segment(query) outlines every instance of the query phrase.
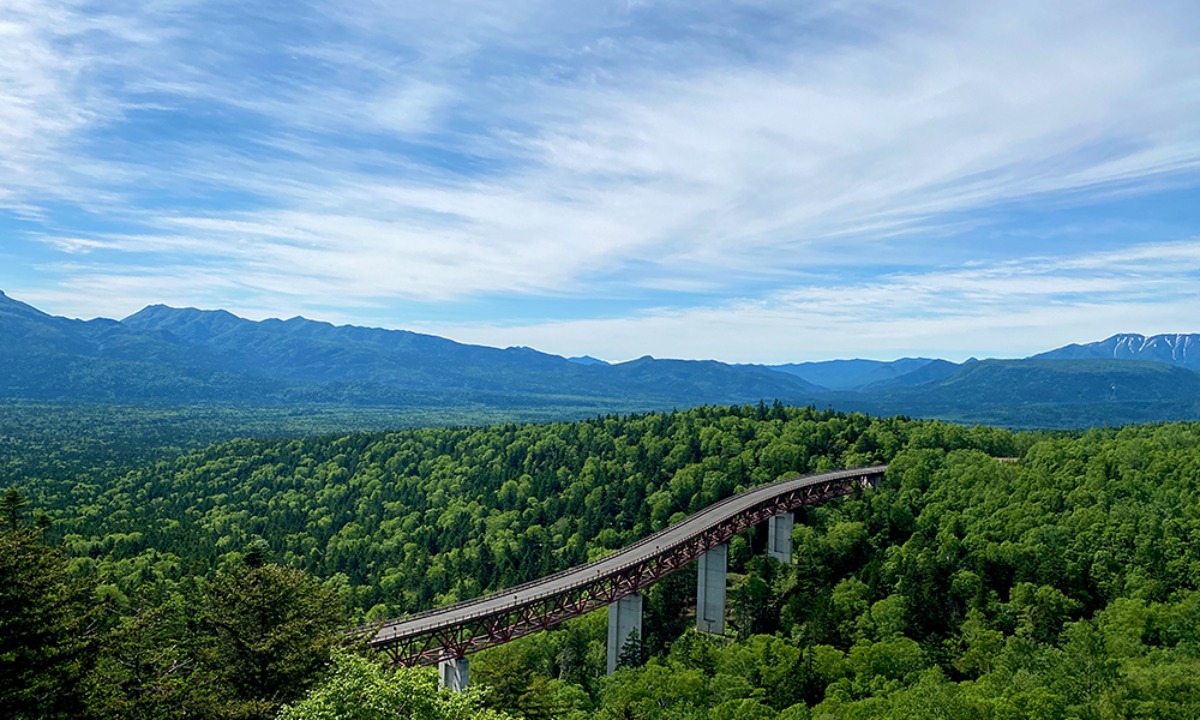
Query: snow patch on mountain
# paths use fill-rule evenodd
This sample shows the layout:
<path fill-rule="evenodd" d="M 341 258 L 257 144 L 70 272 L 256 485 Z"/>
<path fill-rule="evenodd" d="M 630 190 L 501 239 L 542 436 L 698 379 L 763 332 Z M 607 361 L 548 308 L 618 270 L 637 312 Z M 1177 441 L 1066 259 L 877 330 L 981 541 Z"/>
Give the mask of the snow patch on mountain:
<path fill-rule="evenodd" d="M 1073 344 L 1033 356 L 1034 359 L 1110 359 L 1152 361 L 1200 370 L 1200 334 L 1175 333 L 1148 336 L 1134 333 L 1122 333 L 1098 342 L 1083 344 Z"/>

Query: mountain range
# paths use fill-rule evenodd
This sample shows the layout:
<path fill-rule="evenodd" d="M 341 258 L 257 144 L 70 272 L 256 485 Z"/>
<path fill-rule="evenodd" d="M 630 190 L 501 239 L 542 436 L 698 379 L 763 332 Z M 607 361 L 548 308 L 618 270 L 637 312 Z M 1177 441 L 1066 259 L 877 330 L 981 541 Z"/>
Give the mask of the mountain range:
<path fill-rule="evenodd" d="M 1069 345 L 1021 360 L 972 360 L 959 364 L 932 358 L 903 358 L 892 361 L 855 359 L 767 366 L 645 357 L 613 364 L 588 357 L 565 358 L 522 347 L 497 348 L 464 344 L 428 334 L 332 324 L 303 319 L 251 321 L 222 310 L 178 309 L 156 304 L 120 321 L 104 319 L 80 321 L 50 315 L 0 293 L 0 400 L 181 405 L 212 403 L 265 406 L 450 407 L 505 409 L 540 406 L 579 412 L 615 412 L 779 400 L 786 403 L 1019 426 L 1071 427 L 1200 417 L 1200 335 L 1117 335 L 1097 343 Z"/>
<path fill-rule="evenodd" d="M 1163 334 L 1151 336 L 1136 334 L 1117 334 L 1105 340 L 1086 344 L 1073 344 L 1033 356 L 1036 359 L 1095 359 L 1140 360 L 1156 362 L 1200 370 L 1200 334 Z"/>
<path fill-rule="evenodd" d="M 656 360 L 648 357 L 620 364 L 582 363 L 521 347 L 502 349 L 465 344 L 414 332 L 334 325 L 299 318 L 253 322 L 222 310 L 208 311 L 151 306 L 121 321 L 103 319 L 81 321 L 52 316 L 0 293 L 0 359 L 6 370 L 0 380 L 0 398 L 102 402 L 230 402 L 248 404 L 317 403 L 388 406 L 477 404 L 502 407 L 540 403 L 563 405 L 611 402 L 614 408 L 691 406 L 696 404 L 744 402 L 748 398 L 777 398 L 801 402 L 822 390 L 803 379 L 764 368 L 740 368 L 712 361 Z"/>

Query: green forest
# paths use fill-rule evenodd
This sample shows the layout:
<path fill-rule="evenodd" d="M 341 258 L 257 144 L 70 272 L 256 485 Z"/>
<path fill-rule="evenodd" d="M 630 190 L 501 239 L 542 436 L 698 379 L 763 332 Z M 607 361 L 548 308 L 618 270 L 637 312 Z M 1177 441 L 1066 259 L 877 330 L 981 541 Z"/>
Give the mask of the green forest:
<path fill-rule="evenodd" d="M 1025 432 L 783 406 L 777 403 L 598 418 L 576 422 L 417 429 L 275 439 L 234 439 L 200 448 L 203 432 L 177 438 L 138 415 L 131 442 L 108 421 L 62 408 L 33 436 L 8 423 L 0 463 L 0 706 L 13 718 L 531 718 L 600 719 L 1019 718 L 1200 718 L 1200 424 L 1174 423 L 1068 433 Z M 602 556 L 733 493 L 791 474 L 889 462 L 882 487 L 797 513 L 793 565 L 766 559 L 762 527 L 731 541 L 727 633 L 721 638 L 694 632 L 695 570 L 684 570 L 655 585 L 646 595 L 645 631 L 614 676 L 604 675 L 606 615 L 601 611 L 472 657 L 472 689 L 463 694 L 439 692 L 431 669 L 399 670 L 378 663 L 344 631 L 356 625 L 477 596 Z"/>

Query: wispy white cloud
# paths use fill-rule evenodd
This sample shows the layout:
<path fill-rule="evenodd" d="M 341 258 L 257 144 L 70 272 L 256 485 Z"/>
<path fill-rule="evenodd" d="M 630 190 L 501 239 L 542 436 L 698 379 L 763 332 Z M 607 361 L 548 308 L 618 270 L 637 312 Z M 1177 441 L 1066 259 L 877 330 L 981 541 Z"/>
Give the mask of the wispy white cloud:
<path fill-rule="evenodd" d="M 0 38 L 0 205 L 43 220 L 27 236 L 70 256 L 57 263 L 39 256 L 38 273 L 62 285 L 39 290 L 60 312 L 87 315 L 143 297 L 191 304 L 236 305 L 288 314 L 318 305 L 353 311 L 399 299 L 434 302 L 511 294 L 549 298 L 634 293 L 671 305 L 664 292 L 752 297 L 748 302 L 638 316 L 629 327 L 657 327 L 657 353 L 709 355 L 684 328 L 704 322 L 746 342 L 814 312 L 851 319 L 844 289 L 935 313 L 950 295 L 1050 318 L 1035 306 L 1053 287 L 1076 294 L 1078 308 L 1135 284 L 1129 275 L 1031 273 L 995 262 L 1015 252 L 970 232 L 1005 203 L 1087 203 L 1100 196 L 1193 184 L 1200 168 L 1200 47 L 1193 42 L 1200 15 L 1189 3 L 936 3 L 904 12 L 875 2 L 665 4 L 513 2 L 236 4 L 149 0 L 121 9 L 88 2 L 10 0 Z M 554 333 L 616 328 L 624 319 L 529 329 L 555 348 Z M 989 270 L 921 271 L 973 253 L 988 258 Z M 1103 262 L 1048 243 L 1045 262 Z M 40 283 L 18 274 L 16 283 L 38 293 Z M 810 284 L 817 273 L 831 278 L 827 288 Z M 1165 295 L 1145 302 L 1177 308 Z M 105 225 L 66 216 L 104 217 Z M 875 329 L 898 327 L 890 315 Z"/>
<path fill-rule="evenodd" d="M 86 125 L 94 111 L 80 105 L 78 99 L 87 93 L 77 80 L 84 67 L 77 59 L 63 56 L 54 47 L 49 29 L 57 23 L 64 22 L 68 12 L 62 7 L 33 2 L 6 2 L 4 15 L 0 20 L 0 178 L 0 203 L 20 210 L 33 211 L 32 198 L 22 197 L 21 188 L 42 173 L 57 167 L 56 155 L 69 151 L 67 145 L 73 132 Z"/>
<path fill-rule="evenodd" d="M 611 360 L 624 360 L 647 353 L 663 357 L 715 358 L 737 362 L 792 362 L 854 355 L 888 360 L 905 355 L 932 354 L 960 360 L 970 356 L 1021 357 L 1068 343 L 1093 341 L 1118 332 L 1192 332 L 1200 309 L 1200 239 L 1180 242 L 1141 245 L 1131 249 L 1063 257 L 1032 256 L 1015 260 L 892 274 L 863 281 L 794 288 L 759 299 L 744 299 L 707 307 L 659 308 L 630 317 L 562 321 L 527 325 L 429 326 L 425 329 L 463 341 L 487 344 L 523 344 L 562 354 L 589 354 Z"/>

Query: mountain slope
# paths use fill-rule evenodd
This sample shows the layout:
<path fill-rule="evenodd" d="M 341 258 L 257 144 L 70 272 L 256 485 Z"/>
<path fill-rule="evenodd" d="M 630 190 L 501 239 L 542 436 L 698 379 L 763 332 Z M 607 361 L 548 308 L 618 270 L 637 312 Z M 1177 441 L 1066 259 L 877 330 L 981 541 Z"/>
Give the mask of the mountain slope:
<path fill-rule="evenodd" d="M 908 374 L 931 362 L 928 358 L 902 358 L 891 362 L 862 359 L 838 360 L 798 363 L 769 366 L 773 370 L 790 374 L 801 378 L 812 384 L 832 390 L 857 390 L 872 384 L 882 382 Z"/>
<path fill-rule="evenodd" d="M 907 387 L 895 387 L 845 400 L 840 407 L 853 407 L 881 414 L 902 414 L 1015 427 L 1055 427 L 1066 428 L 1176 420 L 1200 420 L 1200 373 L 1162 363 L 1090 359 L 1086 360 L 987 360 L 967 364 L 947 378 Z"/>
<path fill-rule="evenodd" d="M 1062 361 L 1042 360 L 986 360 L 968 365 L 949 377 L 931 384 L 920 385 L 907 390 L 938 398 L 993 403 L 1156 401 L 1200 397 L 1200 373 L 1158 363 L 1105 360 Z"/>
<path fill-rule="evenodd" d="M 275 405 L 312 404 L 351 406 L 516 408 L 545 407 L 574 408 L 591 413 L 779 399 L 802 403 L 816 391 L 802 380 L 777 373 L 714 363 L 648 360 L 618 365 L 585 365 L 525 348 L 501 349 L 461 344 L 439 337 L 409 332 L 334 325 L 299 318 L 253 322 L 224 311 L 179 310 L 155 305 L 121 322 L 105 319 L 81 321 L 52 316 L 0 293 L 0 399 L 188 404 L 202 402 Z"/>
<path fill-rule="evenodd" d="M 80 321 L 51 316 L 0 293 L 0 359 L 5 371 L 0 376 L 0 397 L 46 400 L 140 401 L 145 400 L 185 401 L 204 398 L 231 399 L 263 392 L 265 388 L 255 388 L 253 382 L 224 372 L 205 361 L 203 355 L 179 342 L 140 333 L 111 320 Z"/>
<path fill-rule="evenodd" d="M 465 345 L 439 337 L 404 331 L 333 325 L 297 317 L 285 321 L 274 319 L 257 322 L 240 318 L 222 310 L 175 309 L 160 305 L 147 308 L 121 321 L 125 326 L 149 332 L 160 332 L 201 349 L 223 364 L 260 375 L 310 381 L 370 381 L 409 387 L 456 386 L 494 389 L 491 382 L 473 383 L 468 378 L 503 375 L 504 369 L 517 368 L 523 370 L 577 369 L 562 358 L 522 349 L 499 350 L 495 348 Z M 456 373 L 462 375 L 457 382 L 448 379 Z"/>
<path fill-rule="evenodd" d="M 796 377 L 765 368 L 752 366 L 732 366 L 712 360 L 703 361 L 659 359 L 645 356 L 635 360 L 603 367 L 605 372 L 629 385 L 651 388 L 667 388 L 673 386 L 689 386 L 708 397 L 719 398 L 710 402 L 727 403 L 741 402 L 735 399 L 757 395 L 761 398 L 797 401 L 814 397 L 824 390 Z"/>
<path fill-rule="evenodd" d="M 121 322 L 101 319 L 84 322 L 52 316 L 0 294 L 0 399 L 195 405 L 205 403 L 296 408 L 301 413 L 320 407 L 402 409 L 417 412 L 451 409 L 495 420 L 517 411 L 546 418 L 781 400 L 786 403 L 1027 427 L 1065 427 L 1200 418 L 1200 374 L 1178 365 L 1196 361 L 1193 336 L 1118 336 L 1102 343 L 1061 348 L 1040 359 L 955 363 L 914 357 L 891 362 L 853 360 L 775 366 L 734 366 L 714 361 L 659 360 L 649 356 L 618 364 L 580 362 L 520 347 L 502 349 L 470 345 L 409 331 L 340 326 L 303 319 L 250 321 L 226 312 L 151 306 Z M 1068 354 L 1129 356 L 1165 352 L 1176 364 L 1111 359 L 1050 359 Z M 805 380 L 803 374 L 834 389 Z"/>
<path fill-rule="evenodd" d="M 926 362 L 910 372 L 879 381 L 870 383 L 860 388 L 863 392 L 875 393 L 884 392 L 939 381 L 950 377 L 959 371 L 963 366 L 947 361 L 938 359 Z M 970 360 L 970 364 L 978 361 Z"/>
<path fill-rule="evenodd" d="M 795 400 L 810 397 L 819 389 L 797 378 L 756 368 L 741 368 L 711 361 L 668 361 L 645 358 L 617 365 L 584 364 L 519 346 L 504 349 L 462 344 L 444 338 L 407 331 L 335 325 L 299 318 L 253 322 L 222 311 L 171 308 L 159 305 L 148 308 L 122 321 L 125 326 L 148 332 L 163 333 L 202 350 L 222 366 L 271 378 L 312 382 L 370 382 L 412 390 L 622 398 L 667 403 L 728 403 L 777 398 Z"/>
<path fill-rule="evenodd" d="M 213 402 L 247 404 L 410 404 L 414 402 L 442 402 L 441 397 L 368 383 L 306 383 L 267 378 L 244 370 L 235 363 L 180 340 L 170 333 L 139 330 L 109 319 L 82 321 L 52 316 L 0 293 L 0 399 L 101 402 L 106 403 L 155 403 L 184 404 Z"/>
<path fill-rule="evenodd" d="M 1136 334 L 1118 334 L 1101 341 L 1083 344 L 1072 344 L 1033 356 L 1029 359 L 1061 360 L 1066 359 L 1103 359 L 1151 361 L 1200 370 L 1200 334 L 1163 334 L 1151 336 Z"/>

